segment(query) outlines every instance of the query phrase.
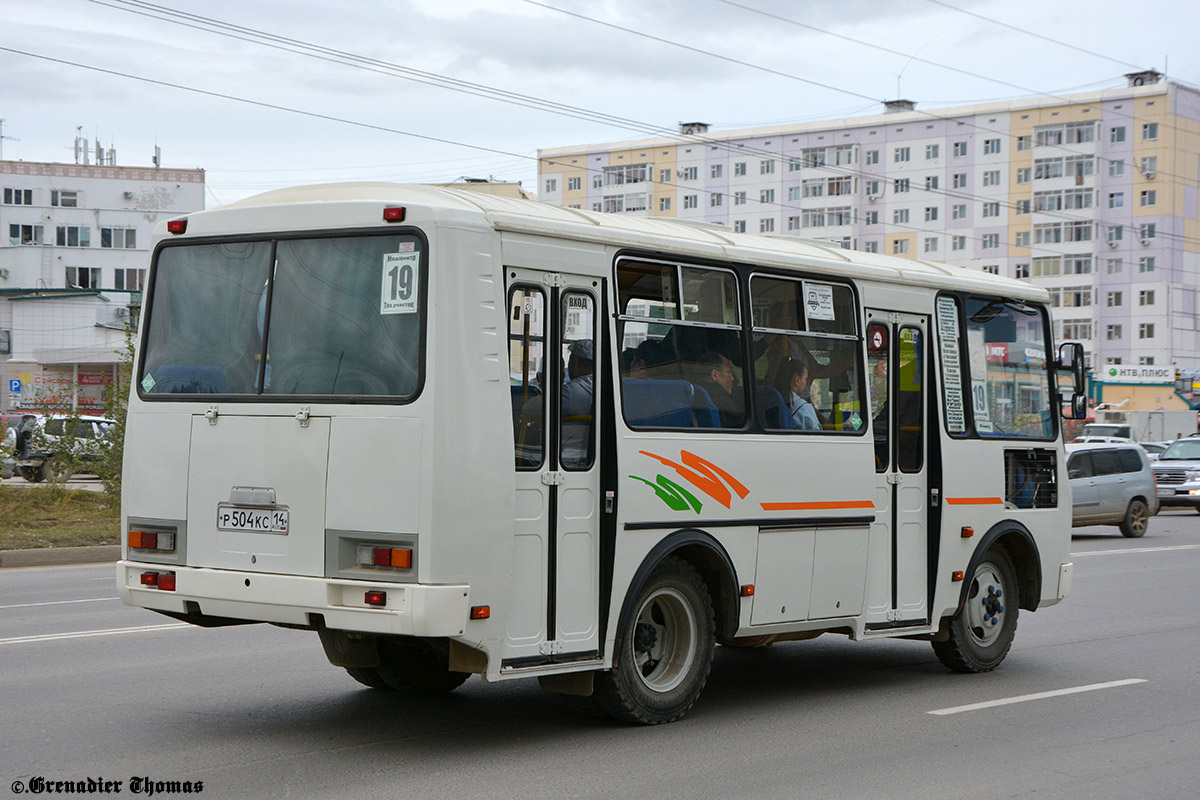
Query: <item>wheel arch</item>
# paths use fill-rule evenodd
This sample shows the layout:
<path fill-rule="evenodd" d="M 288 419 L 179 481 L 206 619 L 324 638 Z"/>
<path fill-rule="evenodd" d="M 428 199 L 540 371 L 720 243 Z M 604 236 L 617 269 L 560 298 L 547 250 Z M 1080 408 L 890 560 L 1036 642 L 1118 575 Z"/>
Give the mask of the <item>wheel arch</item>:
<path fill-rule="evenodd" d="M 699 529 L 682 529 L 669 534 L 647 553 L 626 589 L 617 626 L 617 637 L 613 652 L 615 665 L 621 651 L 621 631 L 625 630 L 630 615 L 634 613 L 633 604 L 656 567 L 666 558 L 672 556 L 680 558 L 697 570 L 705 584 L 712 600 L 715 618 L 715 629 L 718 636 L 732 636 L 738 626 L 739 613 L 737 572 L 725 548 L 711 535 Z"/>
<path fill-rule="evenodd" d="M 962 609 L 966 601 L 971 577 L 987 552 L 992 546 L 997 545 L 1004 548 L 1010 557 L 1017 574 L 1020 601 L 1019 608 L 1035 612 L 1040 604 L 1042 577 L 1040 551 L 1029 529 L 1019 522 L 1009 519 L 995 524 L 984 534 L 971 557 L 960 592 L 958 610 Z"/>

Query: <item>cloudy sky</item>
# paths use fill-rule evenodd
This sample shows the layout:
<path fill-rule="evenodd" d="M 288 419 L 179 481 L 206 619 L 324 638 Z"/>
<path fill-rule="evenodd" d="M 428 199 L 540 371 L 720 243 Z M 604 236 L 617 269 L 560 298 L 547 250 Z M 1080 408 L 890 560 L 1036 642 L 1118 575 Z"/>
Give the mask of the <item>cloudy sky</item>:
<path fill-rule="evenodd" d="M 156 143 L 166 166 L 207 169 L 210 207 L 282 185 L 364 179 L 429 182 L 488 176 L 535 186 L 537 148 L 622 140 L 696 119 L 724 129 L 877 113 L 880 101 L 900 95 L 927 109 L 1023 96 L 1116 88 L 1135 67 L 1164 68 L 1173 79 L 1200 85 L 1200 50 L 1195 43 L 1200 4 L 1192 0 L 991 0 L 344 0 L 0 0 L 0 112 L 5 160 L 72 162 L 75 133 L 115 148 L 120 165 L 148 166 Z"/>

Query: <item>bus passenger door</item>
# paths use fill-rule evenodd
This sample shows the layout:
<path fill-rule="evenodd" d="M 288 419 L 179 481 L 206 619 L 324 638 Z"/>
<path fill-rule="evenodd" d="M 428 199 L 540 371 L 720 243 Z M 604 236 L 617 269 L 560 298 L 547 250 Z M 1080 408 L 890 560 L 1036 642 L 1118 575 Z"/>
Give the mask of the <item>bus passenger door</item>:
<path fill-rule="evenodd" d="M 868 366 L 876 465 L 875 522 L 872 526 L 868 607 L 868 628 L 905 627 L 925 623 L 928 617 L 927 598 L 929 499 L 926 434 L 927 317 L 867 309 Z"/>
<path fill-rule="evenodd" d="M 597 371 L 603 348 L 597 333 L 598 282 L 568 275 L 508 268 L 508 330 L 516 479 L 515 520 L 505 662 L 517 666 L 583 658 L 598 652 L 599 479 Z"/>

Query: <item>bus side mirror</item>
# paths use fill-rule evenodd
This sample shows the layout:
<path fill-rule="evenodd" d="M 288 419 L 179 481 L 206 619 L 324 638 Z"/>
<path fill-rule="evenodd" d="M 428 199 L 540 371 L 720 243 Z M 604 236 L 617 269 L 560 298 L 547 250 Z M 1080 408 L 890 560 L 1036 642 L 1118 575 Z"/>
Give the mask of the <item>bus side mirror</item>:
<path fill-rule="evenodd" d="M 1085 376 L 1084 353 L 1082 344 L 1077 342 L 1068 342 L 1060 345 L 1058 357 L 1056 366 L 1058 370 L 1071 373 L 1073 380 L 1073 390 L 1075 394 L 1082 394 L 1086 391 Z"/>
<path fill-rule="evenodd" d="M 1069 403 L 1063 403 L 1061 409 L 1061 414 L 1064 419 L 1081 420 L 1086 419 L 1087 413 L 1087 397 L 1083 394 L 1073 394 L 1070 398 Z"/>

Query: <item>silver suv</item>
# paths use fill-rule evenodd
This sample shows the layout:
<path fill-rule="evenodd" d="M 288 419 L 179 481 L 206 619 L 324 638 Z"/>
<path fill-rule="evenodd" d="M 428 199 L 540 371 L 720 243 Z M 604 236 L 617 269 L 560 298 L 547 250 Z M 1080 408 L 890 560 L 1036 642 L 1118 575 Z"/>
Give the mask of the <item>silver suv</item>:
<path fill-rule="evenodd" d="M 1161 504 L 1165 506 L 1189 506 L 1200 511 L 1200 437 L 1189 437 L 1175 440 L 1159 456 L 1154 465 L 1153 472 L 1158 489 L 1157 493 Z"/>
<path fill-rule="evenodd" d="M 1069 444 L 1067 465 L 1073 500 L 1073 526 L 1117 524 L 1124 536 L 1134 538 L 1143 536 L 1147 530 L 1149 517 L 1159 512 L 1159 505 L 1153 473 L 1146 452 L 1135 443 L 1114 443 Z"/>

